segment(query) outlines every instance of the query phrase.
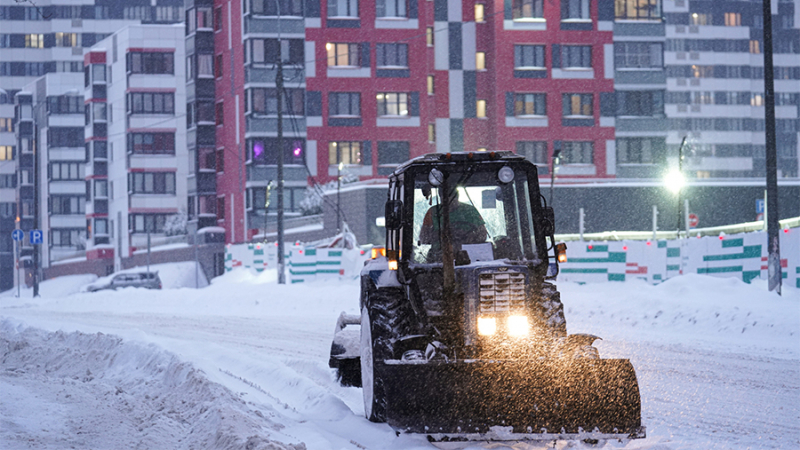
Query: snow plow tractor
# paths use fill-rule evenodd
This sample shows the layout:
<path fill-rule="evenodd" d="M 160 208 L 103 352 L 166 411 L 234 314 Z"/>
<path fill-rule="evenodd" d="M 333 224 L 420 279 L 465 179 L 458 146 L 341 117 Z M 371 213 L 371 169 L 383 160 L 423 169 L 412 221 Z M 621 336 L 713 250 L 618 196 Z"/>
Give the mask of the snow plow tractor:
<path fill-rule="evenodd" d="M 594 343 L 596 335 L 567 335 L 562 302 L 554 284 L 560 258 L 565 258 L 566 245 L 554 243 L 554 213 L 540 194 L 536 166 L 510 152 L 429 154 L 403 163 L 389 178 L 389 192 L 385 210 L 386 248 L 376 248 L 361 272 L 360 316 L 341 314 L 331 348 L 330 367 L 337 369 L 342 384 L 362 386 L 366 417 L 373 422 L 386 422 L 398 432 L 426 434 L 431 441 L 488 440 L 628 439 L 645 437 L 637 378 L 629 360 L 600 358 Z"/>

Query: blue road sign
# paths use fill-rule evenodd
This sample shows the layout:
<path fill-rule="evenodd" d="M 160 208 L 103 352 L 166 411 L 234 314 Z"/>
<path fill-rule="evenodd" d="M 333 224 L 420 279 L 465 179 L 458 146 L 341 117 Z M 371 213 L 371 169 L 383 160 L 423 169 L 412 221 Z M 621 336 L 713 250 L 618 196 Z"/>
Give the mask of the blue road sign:
<path fill-rule="evenodd" d="M 31 244 L 33 245 L 42 244 L 43 242 L 43 234 L 42 230 L 35 229 L 29 231 L 29 239 Z"/>
<path fill-rule="evenodd" d="M 12 239 L 15 241 L 22 241 L 24 238 L 24 233 L 21 229 L 16 229 L 12 231 Z"/>
<path fill-rule="evenodd" d="M 765 207 L 764 209 L 765 202 L 764 204 L 764 199 L 756 199 L 756 213 L 759 214 L 763 214 L 764 212 Z"/>

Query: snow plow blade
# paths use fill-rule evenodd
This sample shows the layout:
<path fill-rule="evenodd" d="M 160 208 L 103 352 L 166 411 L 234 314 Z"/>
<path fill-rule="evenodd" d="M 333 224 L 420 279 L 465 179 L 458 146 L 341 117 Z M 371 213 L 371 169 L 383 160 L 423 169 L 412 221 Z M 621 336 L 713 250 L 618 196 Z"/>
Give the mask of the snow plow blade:
<path fill-rule="evenodd" d="M 470 434 L 476 439 L 485 439 L 487 433 L 501 440 L 504 433 L 511 440 L 610 438 L 644 438 L 645 431 L 641 424 L 641 402 L 636 375 L 628 359 L 594 359 L 596 360 L 480 361 L 421 363 L 391 360 L 376 367 L 382 379 L 386 397 L 386 420 L 396 431 L 428 434 L 432 440 L 466 440 Z"/>

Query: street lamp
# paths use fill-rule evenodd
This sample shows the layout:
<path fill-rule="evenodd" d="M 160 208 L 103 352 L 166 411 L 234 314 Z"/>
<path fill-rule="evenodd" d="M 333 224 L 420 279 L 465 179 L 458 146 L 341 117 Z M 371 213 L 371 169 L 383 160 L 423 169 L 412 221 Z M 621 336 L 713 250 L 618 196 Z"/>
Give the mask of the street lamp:
<path fill-rule="evenodd" d="M 664 181 L 667 188 L 677 195 L 678 202 L 677 227 L 677 235 L 680 239 L 681 217 L 683 215 L 682 192 L 686 184 L 686 181 L 682 170 L 683 160 L 683 150 L 686 140 L 686 136 L 684 136 L 678 150 L 678 165 L 677 170 L 673 169 L 666 175 Z M 687 225 L 687 237 L 688 235 L 688 223 Z M 688 211 L 688 204 L 687 206 L 687 213 Z"/>
<path fill-rule="evenodd" d="M 553 197 L 554 189 L 555 173 L 556 169 L 560 161 L 561 147 L 561 141 L 554 141 L 554 149 L 551 162 L 551 175 L 550 198 L 550 206 L 554 205 L 553 204 Z"/>

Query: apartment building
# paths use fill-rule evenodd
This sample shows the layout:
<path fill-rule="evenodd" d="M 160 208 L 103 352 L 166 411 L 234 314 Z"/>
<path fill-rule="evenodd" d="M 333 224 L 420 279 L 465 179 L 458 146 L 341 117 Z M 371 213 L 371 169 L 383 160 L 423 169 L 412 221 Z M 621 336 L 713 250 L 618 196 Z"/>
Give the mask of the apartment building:
<path fill-rule="evenodd" d="M 73 0 L 66 2 L 47 0 L 32 2 L 20 2 L 12 0 L 0 0 L 0 234 L 7 235 L 15 228 L 16 200 L 15 171 L 17 164 L 13 159 L 18 152 L 14 126 L 14 104 L 15 94 L 45 74 L 79 74 L 83 72 L 83 59 L 84 49 L 92 46 L 107 36 L 129 24 L 148 23 L 177 23 L 183 20 L 183 0 L 170 0 L 113 2 L 101 0 Z M 13 265 L 11 246 L 2 241 L 0 248 L 0 289 L 8 289 L 13 285 L 11 276 Z M 80 84 L 74 87 L 80 90 Z"/>
<path fill-rule="evenodd" d="M 184 28 L 182 24 L 169 25 L 136 25 L 126 27 L 95 45 L 84 56 L 84 75 L 86 110 L 86 258 L 127 258 L 135 250 L 147 247 L 147 235 L 158 238 L 168 233 L 168 222 L 186 212 L 188 165 L 186 137 L 186 75 L 184 71 Z"/>
<path fill-rule="evenodd" d="M 212 212 L 218 225 L 226 227 L 228 241 L 247 241 L 262 225 L 268 184 L 277 181 L 276 164 L 279 152 L 284 153 L 286 186 L 284 202 L 289 215 L 297 211 L 310 176 L 316 183 L 334 180 L 342 174 L 363 179 L 384 177 L 406 159 L 430 152 L 514 149 L 530 158 L 547 174 L 556 154 L 559 176 L 583 178 L 613 178 L 614 127 L 612 117 L 601 117 L 614 99 L 613 4 L 586 0 L 562 3 L 528 0 L 513 2 L 392 0 L 310 2 L 249 0 L 238 2 L 196 1 L 187 3 L 187 53 L 198 72 L 189 81 L 189 98 L 196 92 L 195 113 L 190 119 L 190 142 L 209 136 L 211 94 L 215 98 L 213 122 L 216 131 L 214 144 L 204 138 L 195 151 L 195 173 L 190 182 L 192 220 L 207 225 Z M 277 142 L 277 58 L 283 62 L 283 148 Z M 216 184 L 216 202 L 211 202 L 210 187 Z M 207 79 L 216 79 L 213 90 Z M 208 178 L 215 171 L 215 184 Z"/>
<path fill-rule="evenodd" d="M 17 203 L 19 207 L 20 230 L 29 230 L 37 228 L 47 231 L 40 253 L 41 267 L 48 267 L 52 262 L 83 255 L 85 248 L 85 158 L 84 140 L 85 110 L 83 93 L 79 88 L 84 79 L 81 73 L 51 73 L 39 78 L 18 93 L 20 100 L 29 98 L 32 111 L 33 129 L 30 135 L 21 132 L 16 161 Z M 29 242 L 24 241 L 23 260 L 28 262 L 32 249 Z M 38 227 L 34 223 L 34 215 L 38 211 Z M 34 199 L 35 192 L 39 192 L 39 202 Z M 38 179 L 38 190 L 33 188 Z M 20 121 L 20 125 L 24 127 L 25 121 Z M 43 150 L 34 153 L 35 148 Z"/>
<path fill-rule="evenodd" d="M 667 87 L 665 106 L 668 133 L 667 142 L 672 163 L 676 164 L 680 142 L 687 136 L 687 144 L 682 152 L 687 175 L 697 179 L 740 178 L 765 177 L 765 170 L 763 20 L 762 1 L 685 1 L 665 1 L 666 37 L 664 53 Z M 778 9 L 772 18 L 773 36 L 778 172 L 779 178 L 798 178 L 798 135 L 800 125 L 800 1 L 781 0 L 773 3 Z"/>

